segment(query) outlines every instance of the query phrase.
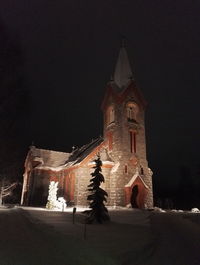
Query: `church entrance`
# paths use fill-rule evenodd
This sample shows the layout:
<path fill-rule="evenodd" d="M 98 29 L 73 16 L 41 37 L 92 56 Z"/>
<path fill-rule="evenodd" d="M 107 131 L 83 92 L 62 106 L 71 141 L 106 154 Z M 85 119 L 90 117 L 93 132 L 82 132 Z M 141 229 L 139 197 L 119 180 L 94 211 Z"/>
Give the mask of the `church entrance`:
<path fill-rule="evenodd" d="M 131 205 L 133 209 L 134 208 L 138 208 L 141 209 L 145 207 L 145 199 L 148 191 L 148 187 L 144 184 L 144 181 L 138 176 L 131 184 L 131 182 L 126 185 L 125 186 L 125 201 L 126 205 Z"/>
<path fill-rule="evenodd" d="M 137 200 L 138 194 L 138 185 L 134 185 L 136 186 L 133 186 L 132 191 L 130 202 L 131 202 L 132 208 L 139 208 Z"/>

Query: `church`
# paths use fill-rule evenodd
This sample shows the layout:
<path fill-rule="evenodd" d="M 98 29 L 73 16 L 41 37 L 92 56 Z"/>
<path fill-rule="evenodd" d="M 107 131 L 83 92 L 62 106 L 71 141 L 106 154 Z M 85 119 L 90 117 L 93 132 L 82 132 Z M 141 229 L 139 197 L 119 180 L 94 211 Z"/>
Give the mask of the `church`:
<path fill-rule="evenodd" d="M 134 79 L 128 57 L 126 49 L 123 44 L 120 49 L 112 80 L 107 83 L 104 98 L 101 106 L 104 118 L 103 125 L 103 137 L 93 140 L 89 143 L 68 153 L 42 149 L 32 145 L 26 157 L 21 202 L 22 205 L 35 205 L 42 206 L 46 205 L 50 181 L 54 181 L 58 182 L 58 195 L 66 199 L 67 205 L 86 206 L 88 205 L 87 197 L 88 193 L 87 188 L 93 171 L 94 159 L 99 155 L 102 162 L 102 173 L 106 180 L 101 186 L 108 194 L 108 198 L 107 205 L 115 207 L 120 206 L 125 207 L 125 206 L 137 208 L 153 208 L 152 172 L 148 165 L 146 154 L 145 125 L 145 114 L 146 102 Z"/>

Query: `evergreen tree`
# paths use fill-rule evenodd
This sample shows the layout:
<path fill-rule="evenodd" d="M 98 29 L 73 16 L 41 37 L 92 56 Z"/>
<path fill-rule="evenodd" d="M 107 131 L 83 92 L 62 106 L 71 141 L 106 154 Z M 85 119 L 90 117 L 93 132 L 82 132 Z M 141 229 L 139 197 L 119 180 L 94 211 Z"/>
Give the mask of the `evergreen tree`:
<path fill-rule="evenodd" d="M 101 173 L 101 169 L 102 163 L 100 159 L 100 157 L 93 161 L 97 164 L 93 167 L 95 169 L 93 173 L 91 173 L 92 178 L 91 178 L 90 182 L 91 182 L 88 186 L 88 191 L 92 192 L 91 193 L 87 198 L 90 202 L 89 208 L 90 206 L 91 210 L 87 211 L 88 214 L 87 223 L 92 223 L 96 221 L 96 222 L 101 223 L 104 221 L 109 221 L 110 219 L 108 213 L 108 211 L 104 204 L 107 200 L 106 197 L 109 195 L 104 190 L 100 188 L 101 183 L 104 182 L 104 177 Z"/>

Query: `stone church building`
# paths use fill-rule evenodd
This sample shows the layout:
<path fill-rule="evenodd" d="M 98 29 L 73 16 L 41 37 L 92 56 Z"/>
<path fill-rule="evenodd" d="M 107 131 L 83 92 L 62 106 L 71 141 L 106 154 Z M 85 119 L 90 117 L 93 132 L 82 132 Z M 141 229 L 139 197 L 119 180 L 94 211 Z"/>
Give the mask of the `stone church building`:
<path fill-rule="evenodd" d="M 67 153 L 41 149 L 31 146 L 26 158 L 21 203 L 23 205 L 45 205 L 47 201 L 49 183 L 53 180 L 59 182 L 59 196 L 63 196 L 66 200 L 68 205 L 88 206 L 87 196 L 88 194 L 87 187 L 91 178 L 90 174 L 93 170 L 94 163 L 93 161 L 99 154 L 102 161 L 102 173 L 105 178 L 105 183 L 102 184 L 102 188 L 106 190 L 108 194 L 107 206 L 130 206 L 138 208 L 149 208 L 153 206 L 152 180 L 152 172 L 148 165 L 146 154 L 145 127 L 144 118 L 146 104 L 145 100 L 135 82 L 130 65 L 125 47 L 121 46 L 114 73 L 113 78 L 107 85 L 105 95 L 102 104 L 102 109 L 104 118 L 103 127 L 103 138 L 96 139 L 78 149 L 74 149 L 71 153 Z"/>

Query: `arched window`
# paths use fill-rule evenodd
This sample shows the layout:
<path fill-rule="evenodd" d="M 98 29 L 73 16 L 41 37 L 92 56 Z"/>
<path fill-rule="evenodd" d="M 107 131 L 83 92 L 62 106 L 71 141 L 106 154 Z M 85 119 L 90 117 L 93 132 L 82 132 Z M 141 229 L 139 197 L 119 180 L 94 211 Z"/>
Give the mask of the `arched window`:
<path fill-rule="evenodd" d="M 110 106 L 107 111 L 107 118 L 106 116 L 107 120 L 107 125 L 108 125 L 114 122 L 115 120 L 115 116 L 114 107 L 112 106 Z"/>
<path fill-rule="evenodd" d="M 136 121 L 137 119 L 138 108 L 136 104 L 132 102 L 129 102 L 126 107 L 127 113 L 127 117 L 128 121 Z"/>
<path fill-rule="evenodd" d="M 130 152 L 132 153 L 136 153 L 136 132 L 131 130 L 130 132 L 129 130 L 130 144 Z"/>

